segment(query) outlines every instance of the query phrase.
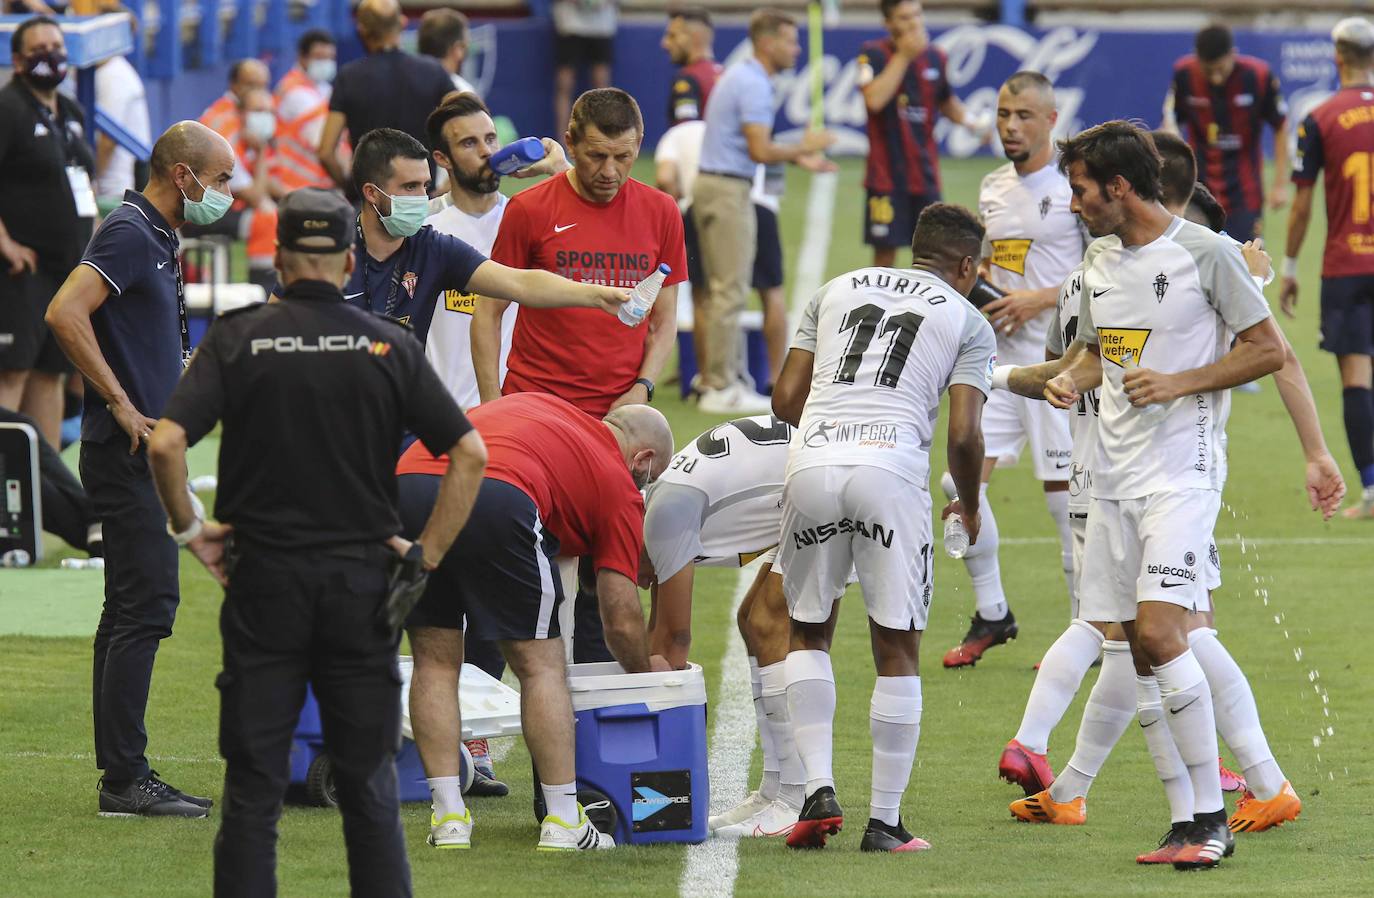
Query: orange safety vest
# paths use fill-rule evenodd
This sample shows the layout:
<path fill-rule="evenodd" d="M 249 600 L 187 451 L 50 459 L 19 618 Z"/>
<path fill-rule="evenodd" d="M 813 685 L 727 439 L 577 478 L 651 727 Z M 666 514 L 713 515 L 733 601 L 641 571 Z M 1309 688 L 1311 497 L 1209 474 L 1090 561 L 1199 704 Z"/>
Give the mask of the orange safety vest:
<path fill-rule="evenodd" d="M 234 150 L 238 163 L 250 172 L 255 171 L 258 151 L 248 146 L 243 138 L 243 122 L 236 98 L 228 91 L 203 112 L 199 121 L 225 138 Z M 275 236 L 277 217 L 275 205 L 268 202 L 264 208 L 253 210 L 248 225 L 246 244 L 246 253 L 250 261 L 260 264 L 265 260 L 270 260 L 275 250 Z M 244 200 L 236 199 L 232 209 L 236 211 L 243 211 L 246 207 Z M 269 161 L 269 166 L 274 165 L 274 161 Z"/>
<path fill-rule="evenodd" d="M 335 184 L 318 160 L 318 142 L 307 139 L 306 132 L 322 123 L 328 112 L 328 103 L 314 82 L 298 65 L 292 68 L 279 82 L 274 95 L 278 117 L 272 168 L 273 177 L 289 192 L 304 187 L 333 188 Z M 309 91 L 318 100 L 292 120 L 281 115 L 282 104 L 287 95 L 296 90 Z"/>

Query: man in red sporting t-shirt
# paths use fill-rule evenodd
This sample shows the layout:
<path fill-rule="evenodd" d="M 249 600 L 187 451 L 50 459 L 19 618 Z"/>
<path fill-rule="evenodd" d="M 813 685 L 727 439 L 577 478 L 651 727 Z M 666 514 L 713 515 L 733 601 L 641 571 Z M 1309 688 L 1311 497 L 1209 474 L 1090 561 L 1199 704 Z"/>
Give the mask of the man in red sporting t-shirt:
<path fill-rule="evenodd" d="M 611 655 L 629 672 L 644 672 L 652 667 L 637 586 L 644 508 L 639 490 L 661 474 L 673 455 L 672 433 L 664 416 L 650 407 L 630 403 L 597 420 L 555 396 L 521 392 L 480 405 L 468 415 L 487 448 L 488 464 L 467 524 L 432 577 L 426 592 L 406 623 L 416 664 L 410 692 L 411 721 L 434 801 L 429 842 L 438 848 L 467 848 L 473 821 L 460 793 L 458 676 L 462 665 L 465 616 L 485 636 L 496 640 L 521 685 L 523 734 L 533 757 L 546 807 L 539 848 L 574 851 L 615 845 L 608 837 L 597 833 L 576 801 L 573 720 L 558 613 L 563 597 L 555 556 L 568 555 L 591 558 Z M 433 458 L 417 441 L 397 465 L 401 515 L 406 532 L 419 533 L 435 501 L 446 460 Z M 652 666 L 666 671 L 668 663 L 659 656 Z"/>
<path fill-rule="evenodd" d="M 656 380 L 676 341 L 676 285 L 687 277 L 682 222 L 675 202 L 666 194 L 629 177 L 643 137 L 643 122 L 637 102 L 621 89 L 607 88 L 585 92 L 574 105 L 566 137 L 574 169 L 515 195 L 509 202 L 490 257 L 515 268 L 541 268 L 580 282 L 631 288 L 665 262 L 672 269 L 644 326 L 630 329 L 612 317 L 579 314 L 577 310 L 535 311 L 517 318 L 503 385 L 498 379 L 501 316 L 508 302 L 484 298 L 478 303 L 471 328 L 472 356 L 483 403 L 503 393 L 551 392 L 598 419 L 621 404 L 651 402 Z"/>
<path fill-rule="evenodd" d="M 1323 169 L 1327 223 L 1320 296 L 1321 348 L 1336 355 L 1342 381 L 1344 422 L 1350 448 L 1363 488 L 1359 504 L 1344 513 L 1351 518 L 1374 518 L 1374 396 L 1371 358 L 1374 354 L 1374 215 L 1370 214 L 1374 190 L 1374 24 L 1360 17 L 1342 19 L 1332 31 L 1341 88 L 1307 117 L 1298 130 L 1298 165 L 1291 177 L 1297 186 L 1289 219 L 1280 300 L 1282 310 L 1291 318 L 1298 299 L 1297 259 L 1310 221 L 1314 184 Z"/>

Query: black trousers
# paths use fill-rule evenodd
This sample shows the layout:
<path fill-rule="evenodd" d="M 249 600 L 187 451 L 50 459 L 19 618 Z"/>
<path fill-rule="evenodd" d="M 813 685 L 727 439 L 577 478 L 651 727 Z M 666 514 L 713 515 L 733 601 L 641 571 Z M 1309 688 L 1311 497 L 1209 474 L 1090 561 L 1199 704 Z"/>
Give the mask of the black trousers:
<path fill-rule="evenodd" d="M 105 597 L 94 641 L 92 705 L 97 766 L 105 771 L 106 784 L 117 785 L 148 775 L 147 740 L 144 718 L 155 657 L 160 641 L 170 635 L 179 601 L 178 550 L 166 531 L 166 518 L 156 493 L 143 448 L 131 456 L 124 435 L 105 443 L 82 442 L 80 454 L 81 478 L 105 536 Z"/>
<path fill-rule="evenodd" d="M 75 549 L 86 550 L 88 530 L 95 518 L 91 502 L 81 483 L 62 459 L 57 450 L 39 434 L 38 440 L 40 488 L 44 529 L 60 537 Z M 24 423 L 39 431 L 38 425 L 30 418 L 18 412 L 0 408 L 0 423 Z"/>
<path fill-rule="evenodd" d="M 394 758 L 400 744 L 400 679 L 397 663 L 398 633 L 383 633 L 374 618 L 386 592 L 389 551 L 379 544 L 312 551 L 282 551 L 241 544 L 232 551 L 229 585 L 221 614 L 224 669 L 215 682 L 221 694 L 220 749 L 227 763 L 220 829 L 214 842 L 214 895 L 268 898 L 277 894 L 275 878 L 277 827 L 289 778 L 291 745 L 308 682 L 317 700 L 343 821 L 351 895 L 355 898 L 410 898 L 412 887 L 400 816 Z"/>

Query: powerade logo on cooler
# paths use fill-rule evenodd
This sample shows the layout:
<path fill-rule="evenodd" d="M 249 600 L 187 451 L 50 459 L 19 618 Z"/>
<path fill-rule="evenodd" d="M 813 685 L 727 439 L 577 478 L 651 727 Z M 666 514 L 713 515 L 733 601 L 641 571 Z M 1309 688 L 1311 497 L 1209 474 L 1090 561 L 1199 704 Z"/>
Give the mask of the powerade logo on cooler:
<path fill-rule="evenodd" d="M 634 832 L 655 832 L 691 829 L 693 824 L 693 809 L 691 793 L 691 770 L 676 770 L 674 771 L 636 772 L 631 773 L 632 803 L 632 823 Z"/>

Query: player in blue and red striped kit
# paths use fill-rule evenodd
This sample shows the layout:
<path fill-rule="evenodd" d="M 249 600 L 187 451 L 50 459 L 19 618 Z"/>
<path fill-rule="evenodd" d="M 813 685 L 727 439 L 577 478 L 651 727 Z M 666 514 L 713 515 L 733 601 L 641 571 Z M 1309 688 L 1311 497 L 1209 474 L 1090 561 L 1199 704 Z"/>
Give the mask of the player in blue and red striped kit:
<path fill-rule="evenodd" d="M 1286 131 L 1287 110 L 1277 77 L 1263 60 L 1236 53 L 1231 32 L 1225 25 L 1211 25 L 1196 33 L 1195 53 L 1176 61 L 1165 107 L 1165 129 L 1181 133 L 1192 147 L 1198 163 L 1199 177 L 1227 211 L 1226 232 L 1242 242 L 1261 236 L 1265 202 L 1263 182 L 1264 159 L 1262 139 L 1265 123 L 1274 130 L 1275 168 L 1268 208 L 1280 209 L 1288 199 L 1289 152 Z"/>
<path fill-rule="evenodd" d="M 965 106 L 953 93 L 946 75 L 946 54 L 931 45 L 923 21 L 921 4 L 915 0 L 881 0 L 880 6 L 889 36 L 864 43 L 859 56 L 859 82 L 868 112 L 867 130 L 870 146 L 865 175 L 867 198 L 864 226 L 864 241 L 874 247 L 874 266 L 892 267 L 897 248 L 910 245 L 920 211 L 941 198 L 938 155 L 934 125 L 941 114 L 958 124 L 972 125 Z M 990 133 L 991 120 L 980 123 L 980 130 Z"/>

